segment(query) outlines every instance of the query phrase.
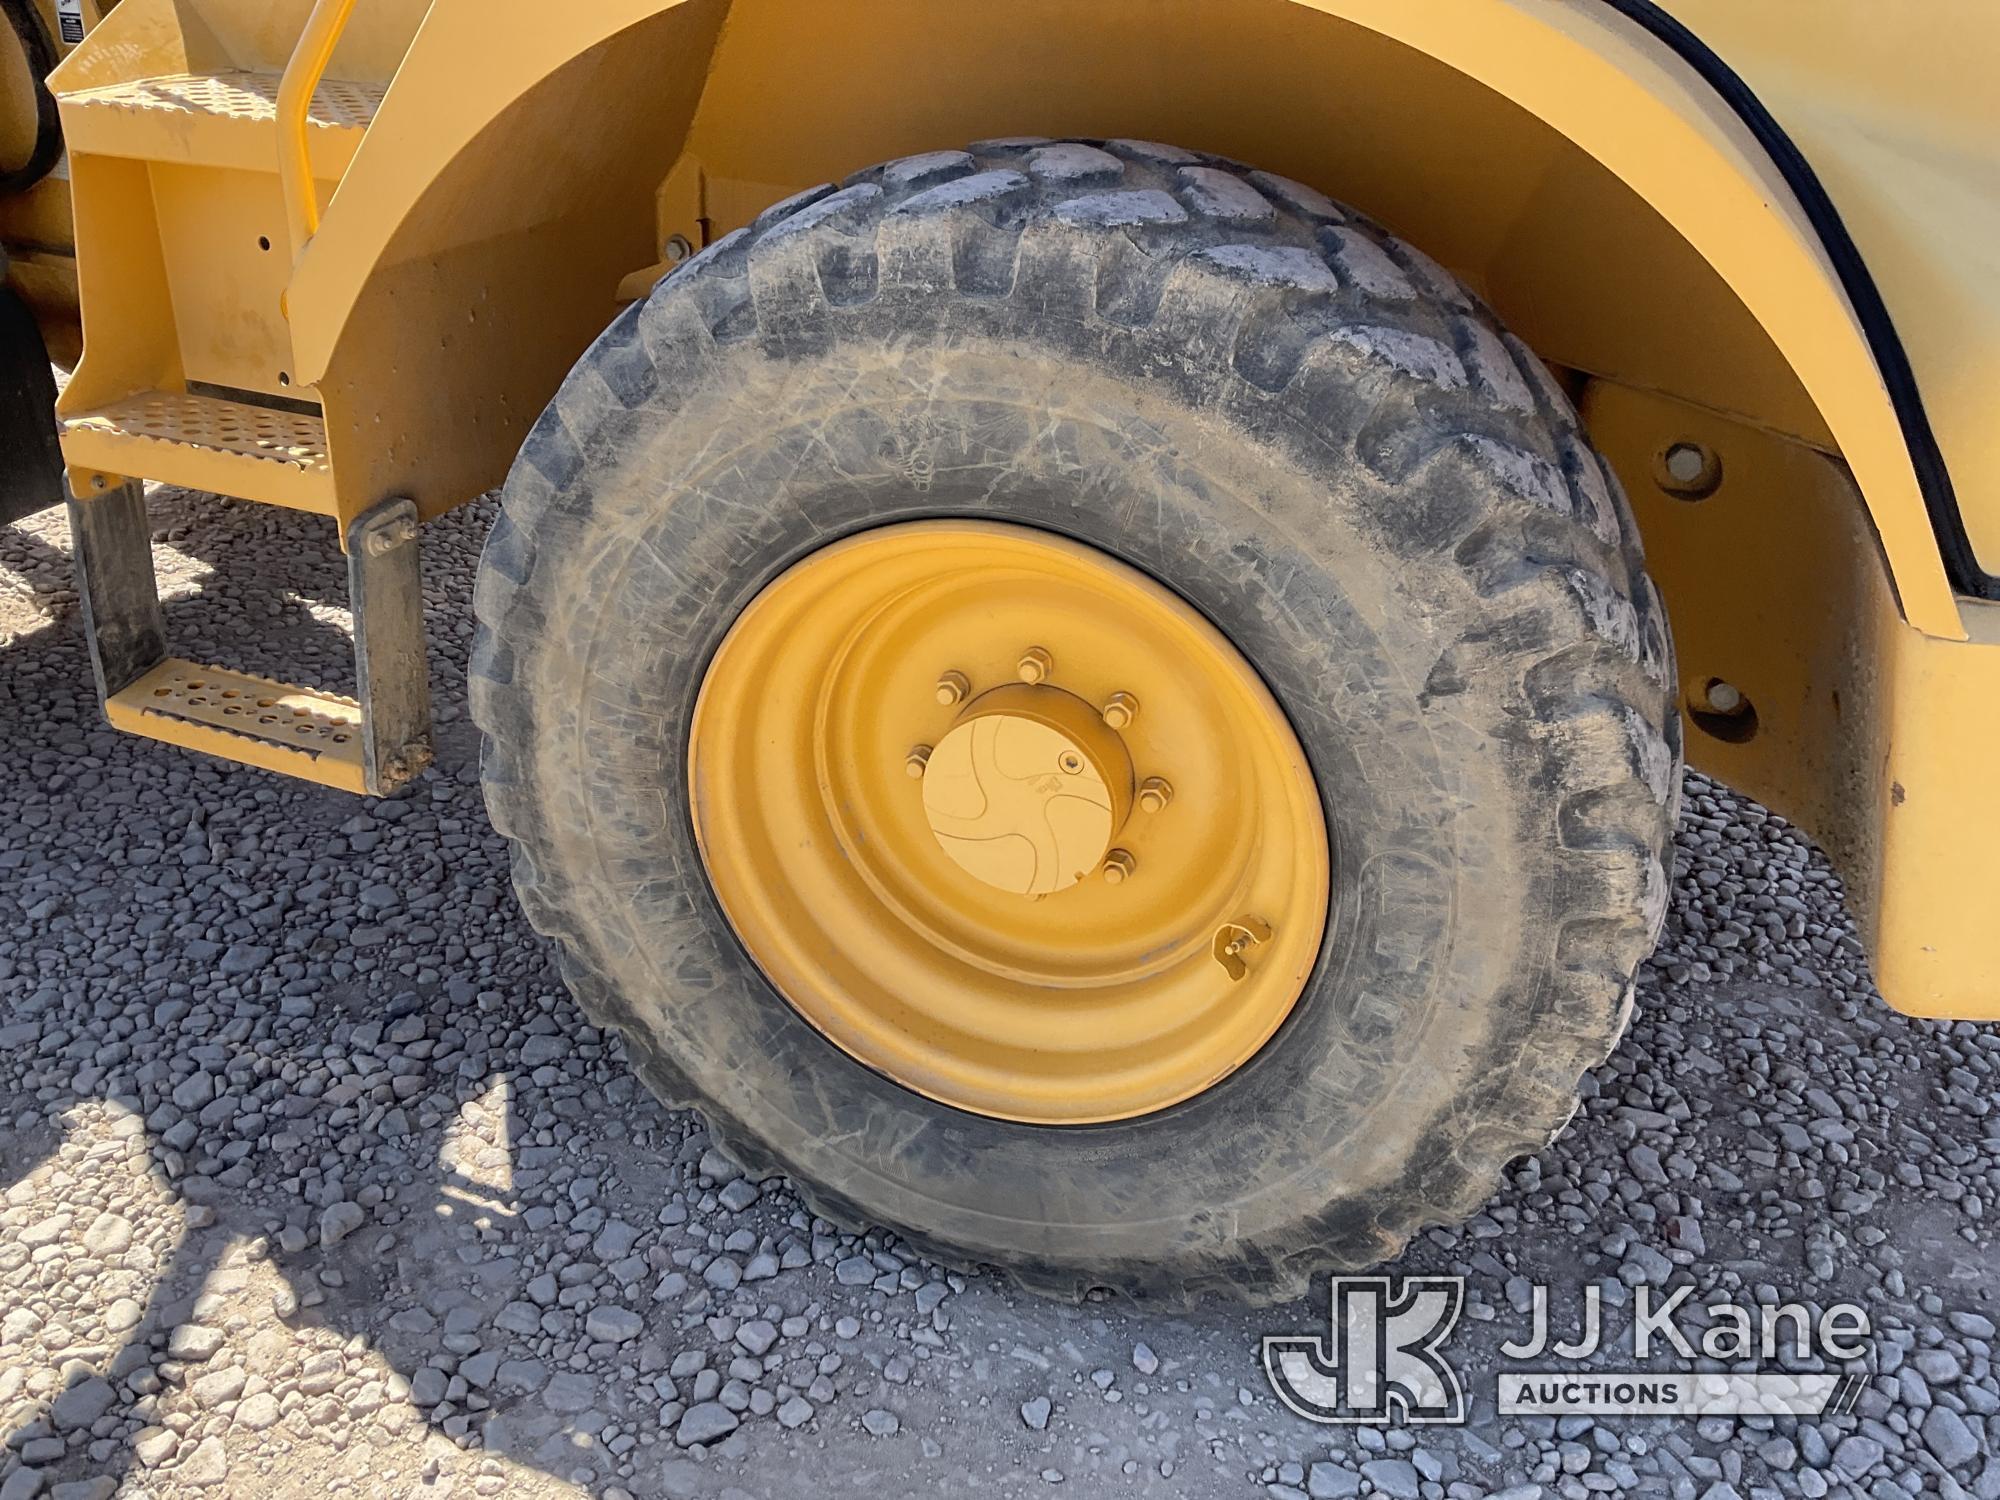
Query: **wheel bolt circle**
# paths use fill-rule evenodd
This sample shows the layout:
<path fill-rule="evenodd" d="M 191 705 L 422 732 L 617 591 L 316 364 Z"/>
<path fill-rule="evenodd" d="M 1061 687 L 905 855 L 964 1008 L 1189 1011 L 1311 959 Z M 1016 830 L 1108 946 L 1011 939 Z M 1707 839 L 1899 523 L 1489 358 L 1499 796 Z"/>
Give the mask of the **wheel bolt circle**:
<path fill-rule="evenodd" d="M 1052 674 L 1054 665 L 1052 655 L 1043 647 L 1035 646 L 1027 649 L 1019 659 L 1018 672 L 1020 680 L 1031 685 L 1042 683 Z"/>
<path fill-rule="evenodd" d="M 1137 799 L 1140 807 L 1150 813 L 1156 813 L 1164 809 L 1173 799 L 1174 789 L 1163 777 L 1153 776 L 1145 779 L 1139 787 Z"/>
<path fill-rule="evenodd" d="M 954 669 L 941 674 L 935 686 L 935 699 L 939 705 L 949 707 L 962 703 L 969 693 L 970 683 L 965 674 Z"/>
<path fill-rule="evenodd" d="M 929 745 L 918 744 L 908 752 L 904 765 L 906 775 L 913 780 L 920 780 L 925 774 L 932 751 Z"/>
<path fill-rule="evenodd" d="M 1129 851 L 1115 847 L 1107 853 L 1101 870 L 1106 884 L 1117 885 L 1132 877 L 1136 870 L 1136 861 Z"/>
<path fill-rule="evenodd" d="M 1123 730 L 1133 722 L 1139 710 L 1138 700 L 1132 694 L 1120 691 L 1110 695 L 1101 711 L 1105 723 L 1114 730 Z"/>

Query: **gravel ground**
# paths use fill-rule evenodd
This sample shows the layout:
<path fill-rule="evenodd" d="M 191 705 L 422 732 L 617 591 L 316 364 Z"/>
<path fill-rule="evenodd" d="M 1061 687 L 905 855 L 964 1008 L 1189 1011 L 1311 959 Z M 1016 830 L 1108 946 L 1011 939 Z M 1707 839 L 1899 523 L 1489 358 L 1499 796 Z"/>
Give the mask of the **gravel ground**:
<path fill-rule="evenodd" d="M 1590 1079 L 1579 1120 L 1463 1228 L 1426 1233 L 1391 1270 L 1470 1277 L 1468 1317 L 1450 1347 L 1475 1399 L 1465 1428 L 1317 1428 L 1283 1410 L 1259 1371 L 1260 1334 L 1325 1331 L 1325 1303 L 1170 1314 L 1110 1301 L 1056 1307 L 811 1218 L 784 1181 L 751 1182 L 711 1148 L 697 1118 L 658 1106 L 634 1083 L 616 1040 L 583 1024 L 507 893 L 503 848 L 485 823 L 461 681 L 483 504 L 426 531 L 440 763 L 400 799 L 366 803 L 111 734 L 96 717 L 59 515 L 0 531 L 0 1192 L 0 1498 L 295 1494 L 680 1496 L 1018 1494 L 1066 1483 L 1087 1494 L 1474 1497 L 2000 1494 L 2000 1382 L 1993 1365 L 2000 1269 L 1991 1218 L 2000 1190 L 2000 1031 L 1901 1019 L 1874 995 L 1832 873 L 1782 819 L 1691 776 L 1671 921 L 1625 1046 Z M 1619 1328 L 1635 1286 L 1675 1281 L 1730 1296 L 1864 1304 L 1877 1329 L 1870 1381 L 1854 1414 L 1815 1421 L 1500 1419 L 1492 1406 L 1498 1343 L 1524 1332 L 1529 1282 L 1549 1282 L 1561 1333 L 1590 1282 Z M 340 563 L 322 522 L 165 490 L 155 494 L 156 555 L 178 652 L 338 687 L 350 677 Z"/>

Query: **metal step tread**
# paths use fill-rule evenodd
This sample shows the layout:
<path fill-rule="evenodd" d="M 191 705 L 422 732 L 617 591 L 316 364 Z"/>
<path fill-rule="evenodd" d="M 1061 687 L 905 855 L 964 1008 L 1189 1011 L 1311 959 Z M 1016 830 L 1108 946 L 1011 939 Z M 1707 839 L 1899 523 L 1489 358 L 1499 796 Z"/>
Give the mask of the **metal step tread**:
<path fill-rule="evenodd" d="M 73 152 L 195 166 L 269 172 L 278 170 L 276 119 L 280 73 L 237 71 L 209 75 L 179 74 L 131 80 L 59 95 L 65 138 Z M 338 179 L 352 160 L 386 93 L 386 84 L 326 80 L 317 87 L 309 109 L 307 143 L 316 177 Z"/>
<path fill-rule="evenodd" d="M 108 699 L 105 711 L 114 728 L 354 792 L 365 791 L 364 758 L 365 734 L 361 707 L 354 699 L 171 657 Z"/>
<path fill-rule="evenodd" d="M 125 81 L 67 94 L 63 102 L 77 109 L 158 112 L 214 117 L 251 123 L 275 122 L 280 73 L 237 70 L 213 74 L 178 74 Z M 376 114 L 388 85 L 324 79 L 315 90 L 309 112 L 309 124 L 331 129 L 365 130 Z"/>
<path fill-rule="evenodd" d="M 188 392 L 152 391 L 132 396 L 102 408 L 66 415 L 63 422 L 63 451 L 72 471 L 93 471 L 168 482 L 330 514 L 334 489 L 323 418 Z"/>

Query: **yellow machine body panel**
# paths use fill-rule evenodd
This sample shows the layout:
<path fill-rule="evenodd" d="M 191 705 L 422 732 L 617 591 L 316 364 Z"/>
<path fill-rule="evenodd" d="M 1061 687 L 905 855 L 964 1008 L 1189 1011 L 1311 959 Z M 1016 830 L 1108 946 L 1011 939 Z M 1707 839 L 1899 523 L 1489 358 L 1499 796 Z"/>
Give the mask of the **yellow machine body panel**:
<path fill-rule="evenodd" d="M 530 425 L 588 341 L 674 262 L 795 191 L 895 156 L 1018 133 L 1151 138 L 1215 151 L 1297 179 L 1363 209 L 1467 279 L 1544 359 L 1569 373 L 1637 503 L 1678 636 L 1689 699 L 1710 680 L 1739 684 L 1759 709 L 1752 735 L 1715 734 L 1690 713 L 1690 756 L 1800 820 L 1842 863 L 1889 999 L 1914 1011 L 2000 1016 L 2000 952 L 1983 929 L 2000 798 L 1981 768 L 2000 697 L 2000 651 L 1984 569 L 2000 566 L 2000 435 L 1987 413 L 2000 378 L 2000 112 L 1989 83 L 2000 57 L 2000 14 L 1976 0 L 1946 0 L 1892 20 L 1864 0 L 1424 0 L 1160 0 L 1080 6 L 1045 0 L 958 6 L 927 0 L 620 0 L 563 8 L 512 0 L 358 1 L 295 128 L 262 110 L 296 40 L 346 1 L 125 0 L 55 75 L 73 148 L 87 353 L 64 403 L 76 471 L 179 478 L 349 521 L 396 494 L 433 516 L 498 483 Z M 163 393 L 304 405 L 277 453 L 149 444 L 123 424 L 127 403 Z M 149 129 L 126 104 L 135 85 L 227 73 L 248 98 L 241 120 Z M 1726 477 L 1700 504 L 1665 498 L 1653 480 L 1666 446 L 1702 435 Z M 1790 175 L 1758 108 L 1796 142 L 1840 222 Z M 229 206 L 217 222 L 185 224 L 190 191 Z M 279 173 L 286 150 L 306 163 L 303 189 Z M 206 404 L 187 416 L 208 432 L 225 416 Z"/>

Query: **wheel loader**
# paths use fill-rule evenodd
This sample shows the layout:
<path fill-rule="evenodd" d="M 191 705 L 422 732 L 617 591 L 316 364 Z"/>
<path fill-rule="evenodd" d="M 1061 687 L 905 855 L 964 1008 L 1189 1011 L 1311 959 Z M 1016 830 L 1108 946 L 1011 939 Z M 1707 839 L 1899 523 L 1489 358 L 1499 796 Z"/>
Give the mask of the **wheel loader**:
<path fill-rule="evenodd" d="M 1839 868 L 1887 1003 L 1924 1017 L 2000 1018 L 1991 856 L 2000 838 L 2000 275 L 2000 14 L 1968 0 L 1896 10 L 1852 0 L 990 0 L 594 0 L 3 0 L 14 40 L 0 97 L 4 483 L 9 513 L 66 503 L 92 660 L 110 723 L 168 746 L 368 796 L 393 796 L 431 757 L 419 563 L 425 522 L 500 487 L 479 576 L 469 698 L 518 895 L 592 1019 L 620 1029 L 644 1078 L 756 1168 L 790 1173 L 817 1208 L 1052 1294 L 1293 1296 L 1315 1270 L 1380 1263 L 1421 1227 L 1467 1216 L 1574 1112 L 1580 1076 L 1615 1048 L 1664 917 L 1683 757 L 1809 830 Z M 150 570 L 147 482 L 309 513 L 340 537 L 353 593 L 354 697 L 175 656 Z"/>

